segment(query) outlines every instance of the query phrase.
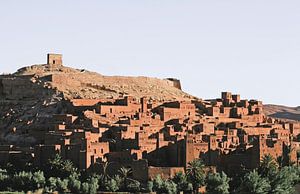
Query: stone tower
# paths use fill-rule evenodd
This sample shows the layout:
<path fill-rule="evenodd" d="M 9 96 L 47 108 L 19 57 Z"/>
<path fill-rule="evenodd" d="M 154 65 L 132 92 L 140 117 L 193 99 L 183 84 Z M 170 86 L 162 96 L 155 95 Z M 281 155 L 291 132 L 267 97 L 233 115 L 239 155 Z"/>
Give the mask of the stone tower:
<path fill-rule="evenodd" d="M 58 67 L 63 65 L 62 62 L 62 55 L 60 54 L 48 54 L 47 57 L 47 63 L 48 65 Z"/>

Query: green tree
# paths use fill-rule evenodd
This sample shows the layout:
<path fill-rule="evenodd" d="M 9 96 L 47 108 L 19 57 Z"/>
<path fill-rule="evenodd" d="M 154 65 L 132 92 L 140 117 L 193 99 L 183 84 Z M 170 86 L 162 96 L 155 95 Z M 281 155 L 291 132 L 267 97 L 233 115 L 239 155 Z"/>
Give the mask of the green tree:
<path fill-rule="evenodd" d="M 152 189 L 153 191 L 157 191 L 157 192 L 161 190 L 162 189 L 164 180 L 162 179 L 160 175 L 157 175 L 155 179 L 153 181 L 153 185 Z"/>
<path fill-rule="evenodd" d="M 137 181 L 133 179 L 129 178 L 131 176 L 132 172 L 133 171 L 129 168 L 127 168 L 123 167 L 119 169 L 119 175 L 115 176 L 114 179 L 116 181 L 120 191 L 135 192 L 141 191 L 140 190 L 140 183 Z"/>
<path fill-rule="evenodd" d="M 89 187 L 89 193 L 92 194 L 96 194 L 98 189 L 99 189 L 99 186 L 98 181 L 96 177 L 92 177 L 88 179 Z"/>
<path fill-rule="evenodd" d="M 177 186 L 177 189 L 179 192 L 190 193 L 193 191 L 193 187 L 191 183 L 188 182 L 187 177 L 183 172 L 178 172 L 180 173 L 176 173 L 172 180 Z"/>
<path fill-rule="evenodd" d="M 53 177 L 50 177 L 50 178 L 46 180 L 46 182 L 45 191 L 49 193 L 53 193 L 53 192 L 57 191 L 57 178 Z"/>
<path fill-rule="evenodd" d="M 121 188 L 123 191 L 127 191 L 127 189 L 129 177 L 131 175 L 132 171 L 130 168 L 127 168 L 123 167 L 119 169 L 119 174 L 122 181 L 121 182 Z"/>
<path fill-rule="evenodd" d="M 15 173 L 12 179 L 12 183 L 13 183 L 12 187 L 17 191 L 29 191 L 33 189 L 32 184 L 32 176 L 33 176 L 31 172 L 30 172 L 20 171 L 22 172 Z"/>
<path fill-rule="evenodd" d="M 44 177 L 44 173 L 41 171 L 33 172 L 35 173 L 22 171 L 21 172 L 15 173 L 12 178 L 11 187 L 16 190 L 19 191 L 34 191 L 38 189 L 44 188 L 46 182 L 46 178 Z"/>
<path fill-rule="evenodd" d="M 295 174 L 296 174 L 297 178 L 295 179 L 295 183 L 298 184 L 300 184 L 300 167 L 298 166 L 293 166 Z"/>
<path fill-rule="evenodd" d="M 262 159 L 260 165 L 258 169 L 259 174 L 263 177 L 271 179 L 271 178 L 275 176 L 278 171 L 278 166 L 274 158 L 269 154 L 267 155 L 265 155 Z"/>
<path fill-rule="evenodd" d="M 248 172 L 249 174 L 249 171 L 245 166 L 241 165 L 240 166 L 236 168 L 236 172 L 234 173 L 233 174 L 230 178 L 231 178 L 231 180 L 229 184 L 230 184 L 230 189 L 231 193 L 236 190 L 237 190 L 237 188 L 241 185 L 243 178 Z"/>
<path fill-rule="evenodd" d="M 131 179 L 130 178 L 127 182 L 128 186 L 127 184 L 127 191 L 131 193 L 135 193 L 140 191 L 141 187 L 141 185 L 139 181 Z"/>
<path fill-rule="evenodd" d="M 53 158 L 49 160 L 44 168 L 45 173 L 46 171 L 47 177 L 58 177 L 63 179 L 67 178 L 72 174 L 76 173 L 77 171 L 73 164 L 70 160 L 63 160 L 59 154 L 56 154 Z"/>
<path fill-rule="evenodd" d="M 72 174 L 72 176 L 71 174 L 68 178 L 69 186 L 69 188 L 72 193 L 80 193 L 81 189 L 81 182 L 78 178 L 77 175 Z"/>
<path fill-rule="evenodd" d="M 160 194 L 165 194 L 165 193 L 169 194 L 173 194 L 177 192 L 177 185 L 171 180 L 163 180 L 159 174 L 154 180 L 153 183 L 153 191 L 154 191 Z"/>
<path fill-rule="evenodd" d="M 68 179 L 63 179 L 57 178 L 56 185 L 57 187 L 57 191 L 61 193 L 66 193 L 68 190 Z"/>
<path fill-rule="evenodd" d="M 89 178 L 86 182 L 82 183 L 81 190 L 81 192 L 79 193 L 84 194 L 96 194 L 99 187 L 97 178 L 93 177 Z"/>
<path fill-rule="evenodd" d="M 288 166 L 283 168 L 273 177 L 271 184 L 271 188 L 272 188 L 270 193 L 275 194 L 288 194 L 293 193 L 295 192 L 294 187 L 298 182 L 299 180 L 299 175 L 297 171 L 297 168 Z"/>
<path fill-rule="evenodd" d="M 99 177 L 99 184 L 100 190 L 105 191 L 107 191 L 107 188 L 110 187 L 106 185 L 110 184 L 107 182 L 109 182 L 111 178 L 108 173 L 108 168 L 110 164 L 111 163 L 105 162 L 107 163 L 104 163 L 102 167 L 103 167 L 103 172 Z M 118 182 L 115 180 L 116 185 L 119 187 L 119 182 Z"/>
<path fill-rule="evenodd" d="M 82 183 L 81 189 L 82 187 L 82 189 L 80 193 L 85 194 L 89 194 L 89 184 L 86 182 Z"/>
<path fill-rule="evenodd" d="M 10 180 L 9 182 L 10 178 L 10 177 L 7 171 L 8 170 L 0 169 L 0 190 L 3 191 L 7 190 L 9 186 Z"/>
<path fill-rule="evenodd" d="M 154 185 L 153 181 L 148 181 L 146 191 L 149 192 L 153 192 L 153 189 Z"/>
<path fill-rule="evenodd" d="M 113 179 L 108 180 L 105 185 L 105 187 L 106 191 L 115 192 L 119 190 L 119 188 L 118 184 L 116 180 L 112 178 Z"/>
<path fill-rule="evenodd" d="M 269 179 L 264 178 L 259 175 L 257 171 L 253 171 L 245 175 L 240 186 L 237 190 L 236 193 L 241 194 L 251 193 L 252 194 L 268 194 L 271 188 L 270 184 L 268 180 Z"/>
<path fill-rule="evenodd" d="M 46 179 L 44 175 L 44 172 L 40 171 L 36 171 L 38 172 L 34 172 L 32 176 L 32 182 L 34 191 L 35 190 L 39 189 L 44 188 L 44 187 L 46 183 Z"/>
<path fill-rule="evenodd" d="M 172 194 L 177 193 L 177 186 L 172 180 L 169 180 L 165 181 L 163 185 L 164 190 L 163 194 L 164 193 Z"/>
<path fill-rule="evenodd" d="M 223 172 L 221 173 L 210 173 L 207 178 L 206 183 L 206 189 L 208 194 L 229 194 L 229 184 L 230 178 L 228 178 L 226 174 Z"/>
<path fill-rule="evenodd" d="M 192 183 L 193 187 L 195 193 L 197 193 L 198 189 L 203 186 L 205 185 L 205 179 L 206 175 L 205 174 L 204 167 L 205 167 L 203 163 L 200 159 L 197 159 L 189 163 L 188 164 L 186 171 L 187 171 L 187 177 L 189 182 Z"/>

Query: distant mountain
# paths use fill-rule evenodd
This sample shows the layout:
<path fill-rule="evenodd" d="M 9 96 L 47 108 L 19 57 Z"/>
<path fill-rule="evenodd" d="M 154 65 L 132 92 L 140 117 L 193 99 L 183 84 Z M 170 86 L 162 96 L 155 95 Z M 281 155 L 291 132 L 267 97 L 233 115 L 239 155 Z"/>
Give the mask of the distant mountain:
<path fill-rule="evenodd" d="M 266 104 L 268 105 L 264 105 L 264 110 L 265 114 L 271 117 L 285 119 L 295 120 L 300 121 L 300 106 L 296 107 L 291 107 L 279 105 Z"/>

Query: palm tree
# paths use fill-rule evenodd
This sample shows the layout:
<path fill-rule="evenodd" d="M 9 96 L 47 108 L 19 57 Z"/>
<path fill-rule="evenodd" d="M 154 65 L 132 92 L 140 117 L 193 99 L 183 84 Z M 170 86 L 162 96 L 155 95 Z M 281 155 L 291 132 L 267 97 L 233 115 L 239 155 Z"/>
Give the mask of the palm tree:
<path fill-rule="evenodd" d="M 229 187 L 229 182 L 231 179 L 227 177 L 227 175 L 223 172 L 221 173 L 210 173 L 207 178 L 206 183 L 206 189 L 208 194 L 229 194 L 229 190 L 230 186 Z"/>
<path fill-rule="evenodd" d="M 119 169 L 119 173 L 121 177 L 126 178 L 128 178 L 132 172 L 133 171 L 129 168 L 128 168 L 123 167 Z"/>
<path fill-rule="evenodd" d="M 109 179 L 111 179 L 111 178 L 108 174 L 108 168 L 110 164 L 111 163 L 106 162 L 102 164 L 103 168 L 103 174 L 100 175 L 100 179 L 99 182 L 101 187 L 104 188 L 106 187 L 106 183 L 107 184 Z"/>
<path fill-rule="evenodd" d="M 243 179 L 241 184 L 235 193 L 243 193 L 260 194 L 267 194 L 270 192 L 271 188 L 271 186 L 267 178 L 265 178 L 261 177 L 255 170 L 245 175 Z"/>
<path fill-rule="evenodd" d="M 205 185 L 205 173 L 204 169 L 205 165 L 203 163 L 199 158 L 188 163 L 187 169 L 186 170 L 188 179 L 192 184 L 193 185 L 194 193 L 197 193 L 200 187 Z"/>
<path fill-rule="evenodd" d="M 53 158 L 49 159 L 45 166 L 45 171 L 49 178 L 50 177 L 57 177 L 64 178 L 68 177 L 72 174 L 76 172 L 77 170 L 74 166 L 71 160 L 63 160 L 61 156 L 58 154 L 56 154 Z"/>
<path fill-rule="evenodd" d="M 269 154 L 264 156 L 263 157 L 261 161 L 260 165 L 258 169 L 259 174 L 267 178 L 271 178 L 275 175 L 278 170 L 278 165 L 273 157 Z"/>
<path fill-rule="evenodd" d="M 123 186 L 125 190 L 127 190 L 128 182 L 128 177 L 131 175 L 132 171 L 130 168 L 121 167 L 119 170 L 119 173 L 121 177 L 123 180 Z"/>
<path fill-rule="evenodd" d="M 178 172 L 180 173 L 176 173 L 172 179 L 172 180 L 177 186 L 177 191 L 180 192 L 189 193 L 193 190 L 192 186 L 193 187 L 191 183 L 189 183 L 187 179 L 187 175 L 182 172 Z"/>

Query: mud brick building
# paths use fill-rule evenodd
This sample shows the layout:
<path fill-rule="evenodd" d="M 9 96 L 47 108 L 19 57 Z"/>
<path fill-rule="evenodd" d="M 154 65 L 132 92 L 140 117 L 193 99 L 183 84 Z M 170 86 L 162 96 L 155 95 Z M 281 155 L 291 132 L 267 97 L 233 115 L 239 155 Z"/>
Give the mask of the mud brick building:
<path fill-rule="evenodd" d="M 146 98 L 136 99 L 129 96 L 118 99 L 98 99 L 94 100 L 74 99 L 66 102 L 69 113 L 62 115 L 53 115 L 51 122 L 51 127 L 45 135 L 44 144 L 35 146 L 34 159 L 37 165 L 43 163 L 55 153 L 61 154 L 63 158 L 72 160 L 80 169 L 94 169 L 94 165 L 100 165 L 106 162 L 114 163 L 115 169 L 124 165 L 138 171 L 133 173 L 140 180 L 146 180 L 155 173 L 159 173 L 172 175 L 177 169 L 183 169 L 194 159 L 201 158 L 207 166 L 215 166 L 218 170 L 233 171 L 243 166 L 250 169 L 257 167 L 264 155 L 269 154 L 277 159 L 289 156 L 292 162 L 297 162 L 296 151 L 300 149 L 297 140 L 299 125 L 269 118 L 262 114 L 263 105 L 260 101 L 252 100 L 241 100 L 239 95 L 233 95 L 228 92 L 223 92 L 220 99 L 205 101 L 200 100 L 190 101 L 151 102 Z M 142 168 L 147 169 L 145 173 L 137 172 Z"/>

